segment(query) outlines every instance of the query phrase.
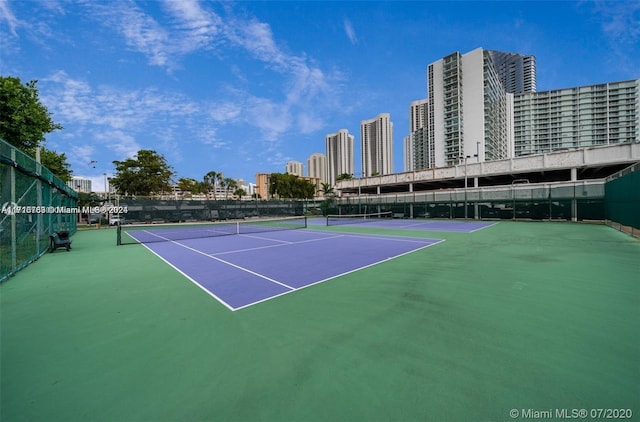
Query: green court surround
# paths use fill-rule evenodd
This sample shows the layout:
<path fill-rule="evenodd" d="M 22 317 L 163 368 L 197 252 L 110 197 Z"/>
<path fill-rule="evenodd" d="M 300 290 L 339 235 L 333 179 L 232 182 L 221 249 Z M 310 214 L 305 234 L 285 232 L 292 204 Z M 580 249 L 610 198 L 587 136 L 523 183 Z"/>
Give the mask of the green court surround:
<path fill-rule="evenodd" d="M 603 225 L 504 221 L 472 234 L 337 227 L 331 230 L 444 238 L 447 242 L 233 313 L 141 246 L 115 246 L 115 229 L 81 231 L 73 236 L 73 250 L 50 253 L 0 285 L 0 421 L 42 421 L 508 421 L 510 410 L 631 408 L 636 420 L 640 412 L 640 241 Z"/>

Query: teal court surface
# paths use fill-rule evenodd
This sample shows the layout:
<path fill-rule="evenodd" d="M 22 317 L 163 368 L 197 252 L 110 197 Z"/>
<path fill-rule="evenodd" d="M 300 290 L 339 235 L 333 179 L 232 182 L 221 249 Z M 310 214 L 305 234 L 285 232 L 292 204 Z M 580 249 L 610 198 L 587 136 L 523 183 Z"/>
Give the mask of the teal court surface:
<path fill-rule="evenodd" d="M 73 236 L 73 249 L 48 254 L 0 285 L 0 419 L 4 422 L 31 421 L 510 421 L 512 411 L 546 411 L 550 409 L 630 409 L 635 420 L 640 412 L 640 241 L 602 225 L 503 221 L 475 232 L 362 225 L 328 227 L 314 224 L 281 237 L 272 234 L 233 247 L 237 236 L 200 242 L 197 255 L 215 263 L 200 280 L 229 280 L 229 263 L 295 287 L 297 268 L 313 265 L 314 271 L 299 270 L 302 276 L 324 271 L 320 283 L 232 311 L 149 245 L 115 245 L 115 229 L 81 231 Z M 335 236 L 388 239 L 371 251 L 387 250 L 392 242 L 429 245 L 376 255 L 374 266 L 362 262 L 350 270 L 331 269 L 366 246 L 364 241 L 333 241 L 327 250 L 316 245 Z M 285 247 L 272 247 L 283 242 L 296 243 Z M 260 259 L 260 250 L 271 258 Z"/>

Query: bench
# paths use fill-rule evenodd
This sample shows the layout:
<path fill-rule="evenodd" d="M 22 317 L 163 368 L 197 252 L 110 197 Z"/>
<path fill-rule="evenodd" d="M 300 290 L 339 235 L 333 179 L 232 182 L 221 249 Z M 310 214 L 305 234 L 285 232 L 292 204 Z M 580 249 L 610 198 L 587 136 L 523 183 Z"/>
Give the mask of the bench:
<path fill-rule="evenodd" d="M 50 251 L 53 252 L 58 248 L 63 247 L 69 252 L 71 248 L 71 241 L 69 238 L 69 233 L 65 231 L 55 232 L 50 236 L 51 243 L 50 241 Z"/>

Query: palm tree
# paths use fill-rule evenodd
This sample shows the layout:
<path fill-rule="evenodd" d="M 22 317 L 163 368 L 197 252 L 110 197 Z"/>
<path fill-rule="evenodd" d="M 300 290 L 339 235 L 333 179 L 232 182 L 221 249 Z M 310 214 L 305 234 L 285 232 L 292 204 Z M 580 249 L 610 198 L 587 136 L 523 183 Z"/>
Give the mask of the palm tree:
<path fill-rule="evenodd" d="M 216 191 L 217 183 L 222 174 L 215 171 L 209 171 L 204 177 L 204 182 L 208 185 L 209 189 L 208 188 L 209 191 L 213 190 L 214 198 L 215 201 L 216 197 Z"/>
<path fill-rule="evenodd" d="M 333 187 L 331 184 L 322 182 L 322 191 L 324 199 L 320 205 L 320 207 L 324 216 L 328 215 L 332 210 L 334 206 L 335 195 L 336 195 Z"/>
<path fill-rule="evenodd" d="M 227 199 L 230 191 L 233 191 L 238 188 L 237 181 L 231 178 L 223 178 L 221 181 L 221 185 L 223 188 L 225 192 L 225 199 Z"/>
<path fill-rule="evenodd" d="M 323 182 L 322 184 L 321 182 L 322 187 L 320 191 L 322 192 L 324 197 L 327 197 L 332 196 L 335 194 L 333 186 L 331 186 L 331 184 Z"/>

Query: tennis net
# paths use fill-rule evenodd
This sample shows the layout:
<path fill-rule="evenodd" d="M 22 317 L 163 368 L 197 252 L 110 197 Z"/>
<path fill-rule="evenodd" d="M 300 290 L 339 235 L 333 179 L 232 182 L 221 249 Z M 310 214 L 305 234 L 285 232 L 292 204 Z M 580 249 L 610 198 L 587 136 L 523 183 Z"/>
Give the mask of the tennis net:
<path fill-rule="evenodd" d="M 266 232 L 307 228 L 306 215 L 298 217 L 285 217 L 273 219 L 259 219 L 246 221 L 204 223 L 149 224 L 145 225 L 119 225 L 117 229 L 117 245 L 187 240 L 191 239 Z"/>
<path fill-rule="evenodd" d="M 327 215 L 326 225 L 331 226 L 345 224 L 354 224 L 372 222 L 378 221 L 382 219 L 391 219 L 393 215 L 392 210 L 387 212 L 374 213 L 364 214 L 354 214 L 332 215 Z"/>

